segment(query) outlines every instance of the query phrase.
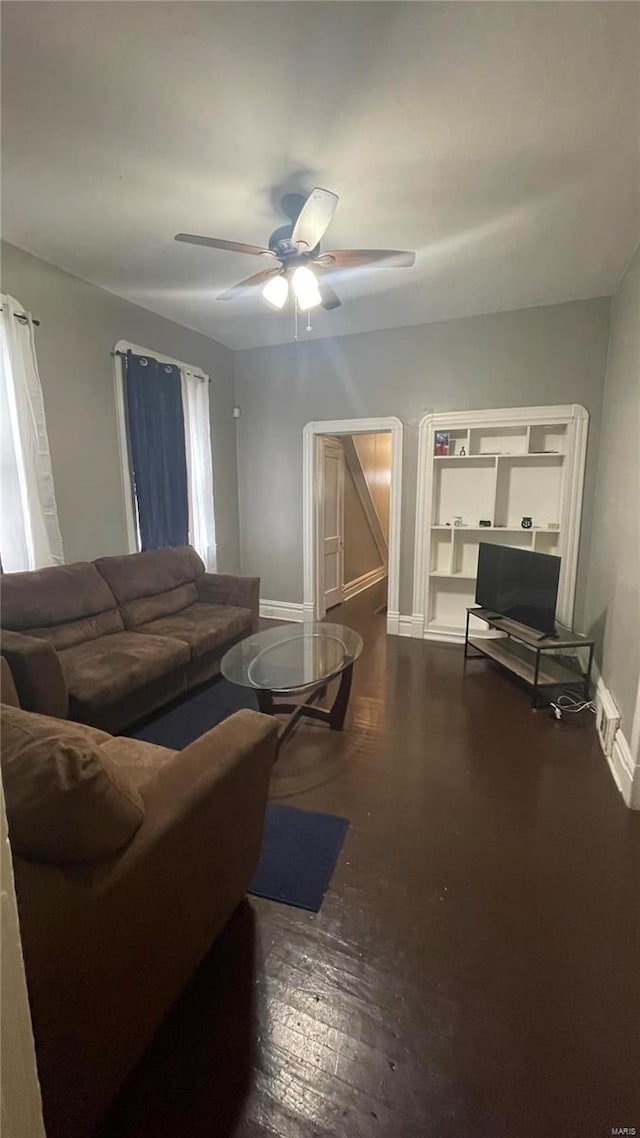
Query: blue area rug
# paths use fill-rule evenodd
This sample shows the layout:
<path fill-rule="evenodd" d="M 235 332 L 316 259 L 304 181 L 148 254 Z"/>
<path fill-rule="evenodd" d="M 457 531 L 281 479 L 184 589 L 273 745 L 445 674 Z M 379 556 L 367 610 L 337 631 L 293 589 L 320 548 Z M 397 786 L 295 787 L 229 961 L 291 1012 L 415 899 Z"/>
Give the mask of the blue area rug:
<path fill-rule="evenodd" d="M 304 810 L 271 802 L 267 807 L 262 849 L 258 868 L 249 888 L 250 893 L 314 912 L 319 911 L 325 893 L 328 887 L 348 829 L 348 820 L 339 816 Z"/>
<path fill-rule="evenodd" d="M 304 810 L 269 802 L 266 811 L 263 843 L 259 865 L 249 891 L 255 895 L 315 912 L 319 911 L 334 870 L 349 825 L 348 820 L 339 816 Z M 243 707 L 257 710 L 257 702 L 252 690 L 242 688 L 218 677 L 204 688 L 173 704 L 128 734 L 132 737 L 175 750 L 182 750 L 200 736 Z"/>
<path fill-rule="evenodd" d="M 132 737 L 174 750 L 182 750 L 206 732 L 243 707 L 258 711 L 257 701 L 253 691 L 231 683 L 222 677 L 218 677 L 205 687 L 171 705 L 165 710 L 156 715 L 128 734 Z"/>

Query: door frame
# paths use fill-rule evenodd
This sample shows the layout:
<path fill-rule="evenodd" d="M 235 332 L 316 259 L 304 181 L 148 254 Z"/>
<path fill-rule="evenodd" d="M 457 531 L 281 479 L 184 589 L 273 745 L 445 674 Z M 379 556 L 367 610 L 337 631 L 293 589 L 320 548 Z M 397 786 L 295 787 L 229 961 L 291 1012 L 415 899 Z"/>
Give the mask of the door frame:
<path fill-rule="evenodd" d="M 334 592 L 339 593 L 339 600 L 333 602 L 330 608 L 344 600 L 344 522 L 345 462 L 344 450 L 338 437 L 324 434 L 318 436 L 321 460 L 318 472 L 317 488 L 320 501 L 324 503 L 326 492 L 326 471 L 327 445 L 339 458 L 339 465 L 337 499 L 339 503 L 336 522 L 337 536 L 337 582 Z M 321 508 L 318 514 L 318 550 L 317 569 L 319 593 L 322 597 L 322 607 L 327 611 L 326 551 L 325 547 L 327 539 L 326 528 L 326 511 Z"/>
<path fill-rule="evenodd" d="M 320 436 L 327 435 L 337 436 L 389 432 L 391 437 L 390 503 L 387 626 L 387 633 L 399 634 L 399 604 L 403 423 L 397 416 L 382 417 L 318 421 L 307 422 L 303 432 L 303 619 L 308 622 L 321 619 L 325 614 L 318 563 L 322 498 L 318 491 L 321 454 Z"/>

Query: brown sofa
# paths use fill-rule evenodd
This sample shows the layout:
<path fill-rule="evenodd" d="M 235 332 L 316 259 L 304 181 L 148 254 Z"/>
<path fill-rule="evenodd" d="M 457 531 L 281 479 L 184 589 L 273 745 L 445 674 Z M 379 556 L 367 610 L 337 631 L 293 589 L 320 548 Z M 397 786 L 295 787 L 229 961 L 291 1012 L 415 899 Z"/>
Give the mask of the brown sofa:
<path fill-rule="evenodd" d="M 168 1009 L 246 891 L 258 859 L 268 785 L 276 748 L 276 721 L 253 711 L 240 711 L 178 754 L 140 741 L 112 737 L 95 728 L 2 706 L 2 766 L 25 962 L 48 1138 L 86 1138 Z M 2 698 L 14 698 L 9 684 Z"/>
<path fill-rule="evenodd" d="M 72 719 L 116 733 L 218 672 L 220 659 L 229 646 L 258 628 L 259 579 L 206 573 L 201 559 L 191 547 L 158 550 L 2 576 L 2 652 L 11 668 L 23 709 Z"/>

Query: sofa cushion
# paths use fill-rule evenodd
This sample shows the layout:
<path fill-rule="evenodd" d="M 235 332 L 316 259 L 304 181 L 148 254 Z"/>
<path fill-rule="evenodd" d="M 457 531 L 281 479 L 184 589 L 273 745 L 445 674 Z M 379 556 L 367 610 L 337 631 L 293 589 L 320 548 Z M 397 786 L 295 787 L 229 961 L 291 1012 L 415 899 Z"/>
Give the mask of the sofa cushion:
<path fill-rule="evenodd" d="M 37 638 L 48 641 L 58 651 L 77 645 L 87 640 L 91 640 L 114 633 L 124 631 L 123 619 L 117 608 L 113 608 L 107 611 L 75 621 L 68 622 L 47 628 L 43 627 L 28 630 L 28 635 Z"/>
<path fill-rule="evenodd" d="M 149 622 L 158 618 L 178 612 L 192 604 L 197 600 L 197 592 L 195 583 L 191 582 L 179 586 L 173 589 L 146 597 L 140 597 L 122 605 L 121 612 L 125 627 L 132 628 Z"/>
<path fill-rule="evenodd" d="M 135 786 L 99 746 L 109 737 L 93 729 L 40 716 L 16 708 L 2 707 L 2 772 L 10 837 L 14 852 L 28 859 L 58 864 L 91 861 L 114 854 L 130 840 L 141 824 L 144 816 L 143 800 Z"/>
<path fill-rule="evenodd" d="M 141 688 L 189 661 L 189 649 L 179 639 L 171 640 L 157 636 L 143 636 L 136 632 L 121 632 L 63 650 L 58 653 L 71 699 L 84 707 L 100 707 L 114 703 L 135 689 Z"/>
<path fill-rule="evenodd" d="M 57 648 L 67 647 L 109 632 L 121 631 L 123 627 L 114 596 L 107 583 L 92 564 L 80 562 L 71 565 L 55 566 L 33 571 L 2 575 L 2 627 L 46 638 Z"/>
<path fill-rule="evenodd" d="M 192 656 L 196 657 L 222 647 L 230 641 L 250 632 L 253 618 L 251 610 L 240 607 L 204 603 L 198 602 L 176 614 L 159 619 L 146 624 L 137 629 L 139 633 L 170 637 L 182 641 L 189 646 Z"/>
<path fill-rule="evenodd" d="M 142 597 L 149 597 L 175 589 L 179 586 L 193 582 L 204 572 L 204 565 L 193 547 L 185 546 L 144 552 L 116 557 L 107 557 L 96 560 L 93 565 L 107 583 L 120 606 Z"/>
<path fill-rule="evenodd" d="M 52 716 L 28 712 L 23 709 L 15 708 L 11 709 L 7 704 L 2 705 L 2 744 L 9 740 L 8 732 L 18 724 L 23 725 L 28 722 L 29 734 L 32 739 L 64 740 L 79 748 L 99 746 L 113 738 L 107 732 L 91 726 L 65 719 L 59 719 Z M 14 711 L 20 714 L 10 714 Z"/>
<path fill-rule="evenodd" d="M 100 755 L 104 754 L 118 769 L 123 771 L 128 782 L 140 790 L 144 799 L 144 791 L 153 781 L 166 764 L 174 758 L 177 752 L 142 740 L 120 736 L 109 736 L 100 748 Z"/>

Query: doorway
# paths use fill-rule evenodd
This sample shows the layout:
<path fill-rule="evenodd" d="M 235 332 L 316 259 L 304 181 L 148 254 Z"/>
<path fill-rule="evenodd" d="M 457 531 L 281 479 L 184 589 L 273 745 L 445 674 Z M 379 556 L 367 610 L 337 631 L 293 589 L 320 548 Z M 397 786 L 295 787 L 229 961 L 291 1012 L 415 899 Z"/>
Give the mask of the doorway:
<path fill-rule="evenodd" d="M 307 424 L 304 433 L 303 555 L 304 559 L 304 620 L 322 619 L 331 608 L 388 577 L 386 626 L 389 633 L 397 633 L 399 621 L 399 562 L 402 444 L 402 422 L 395 417 L 315 422 Z"/>

